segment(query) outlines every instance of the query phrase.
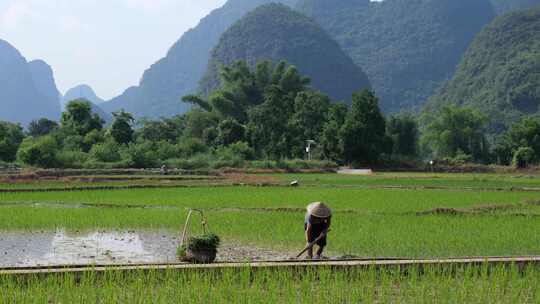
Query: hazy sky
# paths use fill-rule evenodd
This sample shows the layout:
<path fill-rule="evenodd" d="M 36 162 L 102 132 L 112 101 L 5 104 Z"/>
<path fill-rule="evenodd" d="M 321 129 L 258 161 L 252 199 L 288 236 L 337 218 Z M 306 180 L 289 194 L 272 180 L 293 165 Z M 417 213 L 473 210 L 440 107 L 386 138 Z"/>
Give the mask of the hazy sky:
<path fill-rule="evenodd" d="M 106 99 L 116 96 L 129 86 L 137 84 L 144 70 L 157 60 L 165 55 L 169 47 L 187 30 L 195 26 L 199 20 L 213 9 L 221 6 L 226 0 L 0 0 L 0 39 L 6 40 L 16 47 L 28 61 L 35 59 L 43 59 L 53 67 L 58 88 L 63 94 L 68 89 L 76 85 L 85 83 L 91 85 L 99 96 Z"/>

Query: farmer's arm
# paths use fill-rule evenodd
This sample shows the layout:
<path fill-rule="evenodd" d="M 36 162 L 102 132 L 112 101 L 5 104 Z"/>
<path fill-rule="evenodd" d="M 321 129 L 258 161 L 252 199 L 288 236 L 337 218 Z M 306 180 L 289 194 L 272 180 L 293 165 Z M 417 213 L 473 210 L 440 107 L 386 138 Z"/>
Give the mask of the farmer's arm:
<path fill-rule="evenodd" d="M 310 237 L 312 233 L 312 227 L 311 223 L 308 222 L 307 225 L 305 233 L 306 242 L 309 243 Z"/>

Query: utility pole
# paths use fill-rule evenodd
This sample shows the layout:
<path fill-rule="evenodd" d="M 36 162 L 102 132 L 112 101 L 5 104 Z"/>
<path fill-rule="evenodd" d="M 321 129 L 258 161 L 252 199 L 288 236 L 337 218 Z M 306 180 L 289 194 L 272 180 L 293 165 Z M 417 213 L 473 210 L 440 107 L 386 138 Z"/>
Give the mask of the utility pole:
<path fill-rule="evenodd" d="M 306 152 L 308 155 L 308 160 L 311 160 L 311 149 L 312 145 L 314 145 L 317 143 L 313 140 L 307 140 Z"/>

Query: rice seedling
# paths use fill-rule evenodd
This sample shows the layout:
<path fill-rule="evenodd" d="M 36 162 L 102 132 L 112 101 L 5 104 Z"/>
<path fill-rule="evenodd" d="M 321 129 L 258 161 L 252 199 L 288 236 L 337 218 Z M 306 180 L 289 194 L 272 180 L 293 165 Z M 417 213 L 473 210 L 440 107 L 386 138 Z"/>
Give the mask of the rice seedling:
<path fill-rule="evenodd" d="M 219 235 L 223 244 L 239 244 L 293 254 L 304 246 L 304 208 L 311 201 L 324 201 L 332 206 L 334 214 L 327 255 L 332 256 L 431 258 L 435 257 L 540 255 L 539 192 L 510 191 L 510 187 L 534 186 L 540 184 L 537 180 L 506 175 L 472 175 L 380 174 L 370 177 L 358 177 L 318 174 L 279 176 L 283 181 L 299 178 L 302 184 L 299 188 L 283 187 L 219 186 L 202 185 L 180 188 L 0 193 L 0 231 L 31 231 L 65 229 L 69 231 L 122 230 L 166 230 L 178 235 L 189 208 L 204 208 L 213 232 Z M 38 302 L 61 303 L 81 302 L 168 303 L 383 303 L 393 302 L 414 303 L 518 303 L 535 303 L 540 289 L 540 272 L 535 268 L 485 268 L 451 266 L 403 271 L 398 269 L 307 270 L 300 273 L 289 270 L 260 270 L 242 269 L 217 271 L 108 273 L 104 275 L 86 274 L 81 277 L 63 275 L 25 279 L 0 276 L 0 303 Z M 365 185 L 431 186 L 445 185 L 446 189 L 392 189 L 357 187 Z M 61 187 L 56 182 L 27 184 L 28 189 L 44 187 Z M 114 181 L 103 185 L 135 184 L 140 181 Z M 476 186 L 478 191 L 463 189 Z"/>
<path fill-rule="evenodd" d="M 505 173 L 497 174 L 475 173 L 413 173 L 409 172 L 403 173 L 393 173 L 376 173 L 372 175 L 362 176 L 335 174 L 270 174 L 275 178 L 284 182 L 295 180 L 299 180 L 301 184 L 315 186 L 375 186 L 432 187 L 455 188 L 492 189 L 533 188 L 540 188 L 540 176 L 536 174 Z"/>
<path fill-rule="evenodd" d="M 6 193 L 0 193 L 0 204 L 17 202 L 82 203 L 123 205 L 175 206 L 181 208 L 277 208 L 282 207 L 303 208 L 311 201 L 324 201 L 330 204 L 334 210 L 355 209 L 370 212 L 398 213 L 423 211 L 438 207 L 455 208 L 465 208 L 477 205 L 496 204 L 514 204 L 527 200 L 536 200 L 540 198 L 540 192 L 489 191 L 429 190 L 389 189 L 350 189 L 315 187 L 302 187 L 298 188 L 276 187 L 226 186 L 228 187 L 198 187 L 155 189 L 96 190 L 90 191 L 58 192 Z"/>
<path fill-rule="evenodd" d="M 148 272 L 137 271 L 125 273 L 111 271 L 100 276 L 90 273 L 77 277 L 73 275 L 57 275 L 45 277 L 28 277 L 24 278 L 0 276 L 0 303 L 73 303 L 77 302 L 106 303 L 308 303 L 537 303 L 540 290 L 540 273 L 536 267 L 519 268 L 515 266 L 507 267 L 433 266 L 405 270 L 393 267 L 382 269 L 351 269 L 334 271 L 326 268 L 302 270 L 280 269 L 253 270 L 246 268 L 240 269 L 182 272 L 167 270 L 163 272 L 152 271 Z"/>
<path fill-rule="evenodd" d="M 338 212 L 334 215 L 333 230 L 329 237 L 329 254 L 334 256 L 349 255 L 377 257 L 386 256 L 419 257 L 505 255 L 529 255 L 540 254 L 540 224 L 535 217 L 501 213 L 473 215 L 450 215 L 382 214 L 342 213 Z M 60 208 L 21 206 L 1 207 L 0 218 L 0 230 L 54 230 L 61 227 L 69 230 L 134 229 L 165 229 L 180 233 L 181 225 L 186 216 L 186 209 L 102 208 Z M 303 226 L 303 212 L 249 211 L 210 211 L 206 214 L 210 220 L 212 231 L 221 236 L 224 243 L 249 244 L 263 248 L 288 251 L 300 250 L 304 243 Z"/>

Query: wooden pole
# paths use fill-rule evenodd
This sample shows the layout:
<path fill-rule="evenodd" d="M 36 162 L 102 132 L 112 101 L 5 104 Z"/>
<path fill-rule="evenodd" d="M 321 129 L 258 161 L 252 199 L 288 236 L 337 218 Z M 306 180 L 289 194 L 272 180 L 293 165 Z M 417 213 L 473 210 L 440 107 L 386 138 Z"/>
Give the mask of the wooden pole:
<path fill-rule="evenodd" d="M 184 244 L 187 231 L 190 219 L 192 213 L 192 209 L 190 209 L 184 226 L 182 235 L 180 245 L 181 247 Z"/>

